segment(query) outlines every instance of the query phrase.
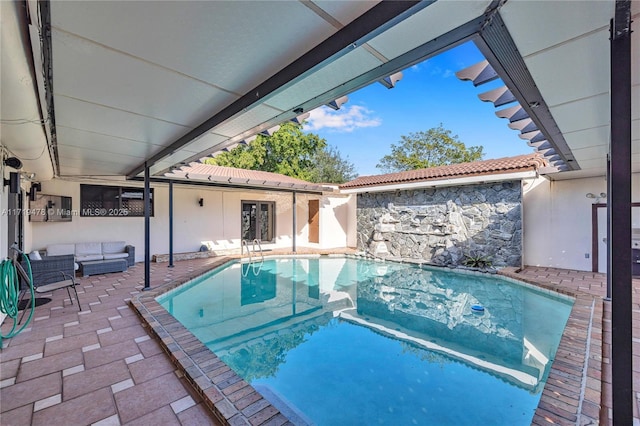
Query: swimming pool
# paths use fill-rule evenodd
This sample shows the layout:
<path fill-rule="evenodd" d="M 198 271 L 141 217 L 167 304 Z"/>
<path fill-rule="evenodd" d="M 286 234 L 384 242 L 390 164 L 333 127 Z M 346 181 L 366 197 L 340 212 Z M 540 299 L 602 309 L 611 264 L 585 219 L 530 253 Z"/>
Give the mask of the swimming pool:
<path fill-rule="evenodd" d="M 159 303 L 275 406 L 296 424 L 529 424 L 539 400 L 540 394 L 571 307 L 570 300 L 491 276 L 465 275 L 446 270 L 421 268 L 407 264 L 383 263 L 343 258 L 296 259 L 269 259 L 262 264 L 232 264 L 216 270 L 158 298 Z"/>

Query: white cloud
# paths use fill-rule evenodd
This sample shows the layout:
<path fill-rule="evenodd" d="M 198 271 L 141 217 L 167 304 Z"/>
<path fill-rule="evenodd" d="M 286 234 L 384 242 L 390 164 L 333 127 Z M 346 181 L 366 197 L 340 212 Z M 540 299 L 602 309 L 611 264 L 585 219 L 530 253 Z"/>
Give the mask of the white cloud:
<path fill-rule="evenodd" d="M 315 131 L 323 129 L 338 132 L 351 132 L 359 128 L 372 127 L 380 126 L 383 122 L 380 118 L 372 116 L 373 112 L 362 106 L 356 105 L 351 106 L 344 106 L 339 110 L 333 110 L 325 106 L 315 109 L 310 112 L 310 116 L 304 126 L 304 130 L 309 131 Z"/>
<path fill-rule="evenodd" d="M 448 78 L 454 75 L 455 74 L 452 70 L 448 69 L 447 69 L 442 73 L 442 77 L 444 78 Z"/>
<path fill-rule="evenodd" d="M 450 69 L 444 69 L 440 67 L 435 67 L 431 70 L 430 75 L 435 76 L 439 76 L 443 78 L 448 78 L 456 74 Z"/>

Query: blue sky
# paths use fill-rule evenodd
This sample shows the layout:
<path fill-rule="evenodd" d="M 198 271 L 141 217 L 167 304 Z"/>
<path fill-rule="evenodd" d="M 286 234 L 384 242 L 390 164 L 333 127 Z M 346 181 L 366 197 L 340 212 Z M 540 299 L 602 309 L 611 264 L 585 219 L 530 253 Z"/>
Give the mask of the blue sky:
<path fill-rule="evenodd" d="M 480 101 L 477 95 L 504 84 L 499 80 L 475 88 L 470 81 L 460 81 L 454 73 L 484 59 L 473 43 L 469 42 L 403 71 L 403 77 L 392 90 L 379 83 L 375 83 L 349 95 L 349 100 L 337 112 L 326 107 L 312 111 L 305 128 L 309 131 L 318 134 L 339 150 L 342 156 L 354 164 L 359 175 L 380 174 L 384 171 L 375 167 L 383 156 L 391 152 L 390 144 L 398 144 L 402 135 L 427 130 L 441 123 L 468 146 L 484 146 L 484 159 L 519 155 L 533 152 L 526 142 L 518 137 L 518 131 L 508 128 L 508 120 L 499 118 L 495 114 L 496 109 L 492 103 Z"/>

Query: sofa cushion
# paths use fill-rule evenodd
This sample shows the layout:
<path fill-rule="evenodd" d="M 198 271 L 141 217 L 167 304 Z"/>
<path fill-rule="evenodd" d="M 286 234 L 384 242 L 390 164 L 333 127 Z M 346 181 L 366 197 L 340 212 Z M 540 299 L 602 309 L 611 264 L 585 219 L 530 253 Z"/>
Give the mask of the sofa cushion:
<path fill-rule="evenodd" d="M 48 245 L 46 251 L 48 256 L 53 256 L 75 254 L 75 244 L 72 243 L 68 244 L 54 244 Z"/>
<path fill-rule="evenodd" d="M 112 254 L 119 253 L 117 254 L 125 253 L 125 247 L 126 243 L 123 241 L 118 241 L 114 242 L 103 242 L 102 245 L 102 253 L 105 254 Z"/>
<path fill-rule="evenodd" d="M 86 255 L 76 255 L 76 259 L 74 259 L 78 262 L 85 262 L 92 261 L 103 260 L 103 255 L 101 254 L 90 254 Z"/>
<path fill-rule="evenodd" d="M 87 242 L 83 243 L 75 243 L 75 254 L 79 261 L 81 256 L 94 255 L 100 255 L 100 260 L 102 257 L 102 246 L 100 242 Z"/>
<path fill-rule="evenodd" d="M 120 259 L 125 258 L 125 259 L 130 255 L 127 253 L 105 253 L 103 256 L 105 260 L 114 259 Z"/>

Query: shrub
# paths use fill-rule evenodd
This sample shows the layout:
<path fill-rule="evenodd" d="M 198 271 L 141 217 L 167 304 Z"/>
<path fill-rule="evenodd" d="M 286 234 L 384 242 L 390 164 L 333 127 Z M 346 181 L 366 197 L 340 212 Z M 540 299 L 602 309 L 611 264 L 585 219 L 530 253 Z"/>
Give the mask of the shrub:
<path fill-rule="evenodd" d="M 465 260 L 462 262 L 464 266 L 478 268 L 482 268 L 491 267 L 492 265 L 491 261 L 489 256 L 475 255 L 465 255 Z"/>

